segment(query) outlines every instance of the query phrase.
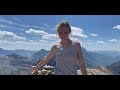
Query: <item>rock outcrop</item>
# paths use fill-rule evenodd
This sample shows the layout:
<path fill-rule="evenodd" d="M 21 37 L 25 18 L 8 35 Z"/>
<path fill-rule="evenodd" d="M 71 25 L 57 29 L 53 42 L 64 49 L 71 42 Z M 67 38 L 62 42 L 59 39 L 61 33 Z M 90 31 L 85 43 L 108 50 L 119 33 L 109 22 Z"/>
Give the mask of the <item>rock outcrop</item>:
<path fill-rule="evenodd" d="M 91 69 L 87 68 L 87 74 L 90 75 L 113 75 L 113 73 L 109 70 L 106 68 L 102 66 L 100 66 L 95 69 Z M 78 75 L 82 75 L 81 71 L 79 69 L 78 71 Z"/>
<path fill-rule="evenodd" d="M 100 66 L 95 69 L 91 69 L 87 68 L 87 71 L 88 75 L 113 75 L 113 73 L 109 70 L 106 68 L 102 66 Z M 37 70 L 39 71 L 32 72 L 32 75 L 54 75 L 54 67 L 52 66 L 45 66 L 45 68 L 44 66 L 42 70 Z M 79 74 L 77 75 L 82 75 L 81 71 L 79 69 L 77 73 Z"/>
<path fill-rule="evenodd" d="M 44 66 L 41 70 L 34 71 L 33 70 L 32 75 L 54 75 L 54 67 L 52 66 Z"/>
<path fill-rule="evenodd" d="M 113 73 L 115 74 L 113 75 L 120 75 L 120 61 L 116 62 L 112 64 L 107 66 L 108 69 Z"/>

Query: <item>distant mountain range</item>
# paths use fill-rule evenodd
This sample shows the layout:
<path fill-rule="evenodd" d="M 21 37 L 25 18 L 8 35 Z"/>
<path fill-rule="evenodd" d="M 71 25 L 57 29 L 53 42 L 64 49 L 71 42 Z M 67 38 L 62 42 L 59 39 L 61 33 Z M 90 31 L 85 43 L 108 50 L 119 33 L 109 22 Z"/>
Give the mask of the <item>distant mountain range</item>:
<path fill-rule="evenodd" d="M 97 65 L 107 66 L 112 64 L 113 63 L 120 61 L 120 52 L 118 51 L 96 51 L 94 52 L 89 52 L 91 55 L 92 56 L 95 58 L 95 61 Z"/>
<path fill-rule="evenodd" d="M 94 51 L 94 53 L 105 54 L 107 56 L 116 57 L 120 56 L 120 51 L 116 50 L 117 51 Z"/>
<path fill-rule="evenodd" d="M 31 67 L 32 63 L 29 61 L 27 57 L 22 56 L 15 54 L 10 54 L 12 55 L 7 55 L 3 57 L 0 57 L 0 75 L 29 75 L 31 72 Z"/>
<path fill-rule="evenodd" d="M 106 66 L 118 61 L 120 61 L 120 52 L 118 51 L 99 51 L 89 52 L 84 48 L 82 47 L 83 58 L 85 63 L 86 63 L 87 66 L 93 68 L 99 66 L 99 65 Z M 33 62 L 33 64 L 35 64 L 45 56 L 47 55 L 49 51 L 45 50 L 46 49 L 41 49 L 41 50 L 37 52 L 38 51 L 31 51 L 22 49 L 12 50 L 5 50 L 1 48 L 0 49 L 0 57 L 3 57 L 7 55 L 15 54 L 25 57 L 29 58 L 29 61 Z"/>
<path fill-rule="evenodd" d="M 29 58 L 16 54 L 13 54 L 9 55 L 4 56 L 8 58 L 19 59 L 27 59 Z"/>
<path fill-rule="evenodd" d="M 84 61 L 87 67 L 91 68 L 95 68 L 99 66 L 107 66 L 115 62 L 120 61 L 120 57 L 118 53 L 116 57 L 111 56 L 111 55 L 114 51 L 112 53 L 112 51 L 106 54 L 106 51 L 105 53 L 103 52 L 89 52 L 84 48 L 82 46 L 82 52 Z M 47 51 L 43 49 L 41 49 L 41 50 L 34 54 L 30 59 L 30 61 L 34 61 L 34 64 L 40 61 L 43 57 L 47 55 L 49 51 Z M 51 62 L 52 64 L 52 61 L 56 61 L 55 60 L 51 60 Z"/>
<path fill-rule="evenodd" d="M 41 50 L 37 52 L 37 51 L 21 50 L 5 50 L 1 48 L 0 49 L 0 74 L 4 75 L 5 74 L 28 74 L 26 75 L 30 74 L 31 69 L 31 65 L 35 65 L 41 60 L 42 60 L 43 57 L 47 55 L 49 51 L 45 50 L 46 49 L 41 49 Z M 96 68 L 100 66 L 102 66 L 106 67 L 110 70 L 115 74 L 120 74 L 120 69 L 119 71 L 120 63 L 120 53 L 116 51 L 117 52 L 113 51 L 104 51 L 106 52 L 101 51 L 89 52 L 84 48 L 82 46 L 82 52 L 84 61 L 87 68 L 92 69 Z M 51 61 L 46 64 L 49 65 L 55 66 L 55 57 L 54 57 L 50 60 Z"/>
<path fill-rule="evenodd" d="M 32 55 L 36 53 L 36 51 L 31 51 L 22 49 L 10 50 L 5 50 L 1 48 L 0 49 L 0 57 L 4 57 L 4 56 L 16 53 L 16 54 L 30 58 Z"/>

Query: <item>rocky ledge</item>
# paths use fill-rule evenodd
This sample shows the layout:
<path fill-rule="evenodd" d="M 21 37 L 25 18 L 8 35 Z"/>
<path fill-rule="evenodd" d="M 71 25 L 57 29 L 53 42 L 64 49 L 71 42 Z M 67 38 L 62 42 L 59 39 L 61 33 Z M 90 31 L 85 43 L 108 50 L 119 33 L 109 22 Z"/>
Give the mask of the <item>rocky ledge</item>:
<path fill-rule="evenodd" d="M 111 71 L 106 68 L 102 66 L 100 66 L 95 69 L 91 69 L 87 68 L 87 71 L 88 75 L 113 75 Z M 41 69 L 43 70 L 40 70 L 32 72 L 32 75 L 54 75 L 54 67 L 52 66 L 45 66 Z M 78 70 L 77 74 L 78 72 L 78 75 L 82 75 L 81 70 Z"/>

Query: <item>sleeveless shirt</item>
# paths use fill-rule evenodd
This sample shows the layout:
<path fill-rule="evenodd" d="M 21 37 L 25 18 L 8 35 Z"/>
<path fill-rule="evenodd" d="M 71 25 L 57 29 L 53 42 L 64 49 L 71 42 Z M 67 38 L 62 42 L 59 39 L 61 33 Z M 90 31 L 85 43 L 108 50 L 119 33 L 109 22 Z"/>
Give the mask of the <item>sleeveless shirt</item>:
<path fill-rule="evenodd" d="M 75 45 L 76 42 L 73 42 L 72 40 L 72 44 L 70 46 L 64 47 L 63 47 L 59 44 L 57 44 L 56 59 L 56 65 L 54 70 L 54 74 L 57 75 L 77 75 L 77 71 L 80 67 L 78 62 L 77 53 L 77 49 Z"/>

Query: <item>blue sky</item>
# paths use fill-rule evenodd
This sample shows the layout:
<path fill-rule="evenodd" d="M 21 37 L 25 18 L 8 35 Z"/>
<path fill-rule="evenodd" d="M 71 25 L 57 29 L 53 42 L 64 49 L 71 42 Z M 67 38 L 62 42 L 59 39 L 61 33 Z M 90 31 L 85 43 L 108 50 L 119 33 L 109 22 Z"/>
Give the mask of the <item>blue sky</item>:
<path fill-rule="evenodd" d="M 81 44 L 81 46 L 91 51 L 98 50 L 103 50 L 101 51 L 110 50 L 120 50 L 120 15 L 1 15 L 0 18 L 0 48 L 2 48 L 8 50 L 22 49 L 29 50 L 33 50 L 37 51 L 41 49 L 43 49 L 50 50 L 51 46 L 57 42 L 59 42 L 59 38 L 56 36 L 56 32 L 55 27 L 57 24 L 59 22 L 65 20 L 63 21 L 68 21 L 70 24 L 72 29 L 72 33 L 69 37 L 73 40 L 79 40 Z"/>

